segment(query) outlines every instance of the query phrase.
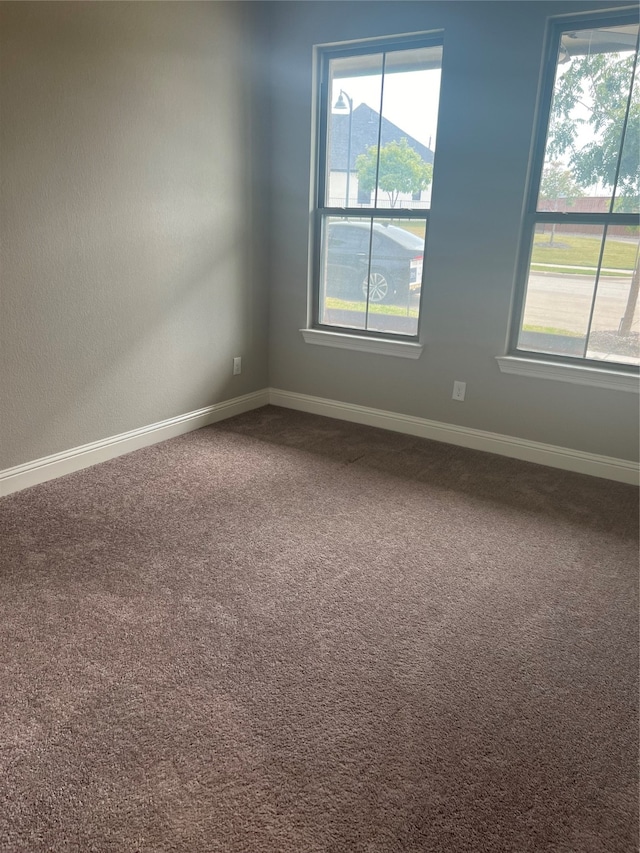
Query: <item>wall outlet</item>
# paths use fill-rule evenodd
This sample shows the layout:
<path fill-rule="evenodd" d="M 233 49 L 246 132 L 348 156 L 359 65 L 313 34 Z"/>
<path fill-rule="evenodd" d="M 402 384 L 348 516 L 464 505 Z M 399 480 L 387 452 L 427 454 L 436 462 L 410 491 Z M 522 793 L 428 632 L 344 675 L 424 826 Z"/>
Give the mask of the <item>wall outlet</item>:
<path fill-rule="evenodd" d="M 241 357 L 233 357 L 233 375 L 240 375 L 242 371 Z"/>
<path fill-rule="evenodd" d="M 464 401 L 465 397 L 466 389 L 466 383 L 459 381 L 454 381 L 453 388 L 452 399 L 459 401 Z"/>

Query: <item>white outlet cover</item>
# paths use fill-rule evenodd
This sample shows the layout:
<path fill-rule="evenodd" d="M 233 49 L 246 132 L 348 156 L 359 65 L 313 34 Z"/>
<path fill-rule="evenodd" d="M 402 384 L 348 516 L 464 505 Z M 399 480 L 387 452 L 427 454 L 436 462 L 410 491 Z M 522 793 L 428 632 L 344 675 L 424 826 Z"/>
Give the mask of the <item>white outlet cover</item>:
<path fill-rule="evenodd" d="M 459 401 L 464 401 L 465 397 L 466 389 L 466 383 L 459 381 L 454 381 L 452 399 Z"/>

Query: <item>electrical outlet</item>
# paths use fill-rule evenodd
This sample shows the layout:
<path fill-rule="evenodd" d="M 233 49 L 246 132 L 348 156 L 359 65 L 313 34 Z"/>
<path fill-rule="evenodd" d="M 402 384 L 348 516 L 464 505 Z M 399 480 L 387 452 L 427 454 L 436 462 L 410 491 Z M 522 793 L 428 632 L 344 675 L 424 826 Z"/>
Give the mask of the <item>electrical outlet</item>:
<path fill-rule="evenodd" d="M 242 371 L 241 357 L 233 357 L 233 375 L 240 375 Z"/>
<path fill-rule="evenodd" d="M 466 389 L 466 383 L 459 381 L 454 381 L 453 388 L 452 399 L 459 401 L 464 401 L 465 397 Z"/>

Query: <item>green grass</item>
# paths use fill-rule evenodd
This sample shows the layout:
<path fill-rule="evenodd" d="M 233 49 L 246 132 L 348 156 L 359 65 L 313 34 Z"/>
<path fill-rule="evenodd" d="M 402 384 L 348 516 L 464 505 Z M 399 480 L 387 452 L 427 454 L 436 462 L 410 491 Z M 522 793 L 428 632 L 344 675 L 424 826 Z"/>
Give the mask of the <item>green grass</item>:
<path fill-rule="evenodd" d="M 597 267 L 601 246 L 601 241 L 598 237 L 569 235 L 562 233 L 556 233 L 553 246 L 549 245 L 550 234 L 535 234 L 532 256 L 532 262 L 538 264 L 560 264 L 579 267 Z M 616 239 L 612 237 L 607 240 L 602 265 L 610 268 L 630 270 L 634 270 L 637 254 L 637 246 L 633 243 Z"/>
<path fill-rule="evenodd" d="M 584 267 L 597 267 L 601 248 L 601 239 L 594 236 L 556 233 L 553 246 L 549 246 L 550 232 L 551 225 L 547 225 L 548 233 L 535 235 L 531 261 L 536 265 L 536 271 L 558 272 L 555 268 L 545 268 L 545 264 L 561 264 L 572 268 L 562 271 L 566 274 L 584 274 Z M 635 267 L 638 249 L 637 244 L 608 237 L 601 266 L 608 268 L 633 271 Z M 404 229 L 420 237 L 424 237 L 424 222 L 399 219 L 389 221 L 394 225 Z M 615 275 L 615 273 L 602 272 L 603 275 Z"/>
<path fill-rule="evenodd" d="M 555 327 L 532 325 L 523 325 L 523 331 L 571 337 L 579 338 L 583 336 L 579 333 Z"/>
<path fill-rule="evenodd" d="M 408 311 L 401 306 L 389 305 L 382 305 L 378 303 L 369 303 L 369 313 L 393 316 L 401 316 L 418 317 L 418 310 L 413 308 Z M 364 313 L 366 306 L 365 301 L 353 301 L 328 296 L 325 300 L 325 307 L 330 309 L 360 312 Z M 582 334 L 564 329 L 550 326 L 524 325 L 523 331 L 580 338 Z"/>
<path fill-rule="evenodd" d="M 583 267 L 549 267 L 539 264 L 533 264 L 532 271 L 536 273 L 552 273 L 556 275 L 588 275 L 595 276 L 595 268 Z M 625 275 L 631 275 L 631 272 L 624 271 L 623 273 L 615 272 L 601 271 L 601 277 L 621 277 Z"/>
<path fill-rule="evenodd" d="M 424 239 L 425 229 L 425 221 L 415 222 L 400 219 L 402 220 L 394 220 L 392 224 L 418 236 L 422 239 Z"/>
<path fill-rule="evenodd" d="M 386 305 L 378 303 L 369 303 L 369 314 L 380 314 L 389 316 L 418 317 L 418 310 L 414 308 L 407 309 L 406 307 L 394 305 Z M 325 300 L 325 307 L 330 309 L 360 312 L 365 312 L 367 304 L 363 301 L 355 301 L 345 300 L 333 297 L 327 297 Z"/>
<path fill-rule="evenodd" d="M 597 268 L 601 247 L 601 239 L 594 236 L 556 233 L 553 246 L 549 246 L 550 232 L 551 225 L 547 225 L 548 233 L 535 235 L 531 261 L 536 265 L 535 272 L 558 272 L 556 268 L 544 266 L 550 264 L 560 264 L 571 268 L 563 270 L 563 274 L 585 274 L 585 267 Z M 637 244 L 609 237 L 606 243 L 602 263 L 603 267 L 632 272 L 635 267 L 638 249 Z M 399 219 L 390 221 L 396 226 L 404 229 L 420 237 L 424 236 L 424 222 Z M 616 273 L 602 272 L 606 276 L 616 275 Z"/>

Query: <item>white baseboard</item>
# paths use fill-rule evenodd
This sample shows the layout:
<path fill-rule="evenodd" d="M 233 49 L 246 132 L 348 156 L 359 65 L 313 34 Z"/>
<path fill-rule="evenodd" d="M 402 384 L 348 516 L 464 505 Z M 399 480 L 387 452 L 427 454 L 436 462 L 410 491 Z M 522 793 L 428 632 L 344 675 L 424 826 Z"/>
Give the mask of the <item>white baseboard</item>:
<path fill-rule="evenodd" d="M 474 449 L 493 453 L 566 470 L 636 485 L 640 482 L 640 473 L 638 464 L 631 461 L 565 448 L 489 432 L 376 409 L 272 388 L 269 392 L 269 402 L 274 405 L 367 425 Z"/>
<path fill-rule="evenodd" d="M 268 389 L 263 389 L 156 423 L 68 450 L 0 471 L 0 498 L 14 492 L 82 469 L 144 447 L 152 445 L 247 411 L 267 405 L 269 401 Z"/>
<path fill-rule="evenodd" d="M 0 497 L 79 470 L 268 404 L 363 424 L 567 470 L 636 485 L 640 482 L 639 465 L 633 462 L 479 430 L 308 395 L 271 388 L 258 391 L 153 424 L 0 471 Z"/>

